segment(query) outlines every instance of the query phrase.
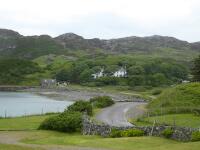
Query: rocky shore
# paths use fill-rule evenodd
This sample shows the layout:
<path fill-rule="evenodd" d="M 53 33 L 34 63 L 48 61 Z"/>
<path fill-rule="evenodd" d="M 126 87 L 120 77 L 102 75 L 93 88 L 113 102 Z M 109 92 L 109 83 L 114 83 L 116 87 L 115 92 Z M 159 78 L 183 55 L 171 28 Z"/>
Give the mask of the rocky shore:
<path fill-rule="evenodd" d="M 67 100 L 71 101 L 84 100 L 88 100 L 93 97 L 100 96 L 109 96 L 113 98 L 113 100 L 118 101 L 137 101 L 138 99 L 127 96 L 123 94 L 111 93 L 104 92 L 102 91 L 91 91 L 85 90 L 67 89 L 50 89 L 34 88 L 30 88 L 29 89 L 25 89 L 22 91 L 26 92 L 29 92 L 37 94 L 48 97 L 53 99 L 60 100 Z"/>

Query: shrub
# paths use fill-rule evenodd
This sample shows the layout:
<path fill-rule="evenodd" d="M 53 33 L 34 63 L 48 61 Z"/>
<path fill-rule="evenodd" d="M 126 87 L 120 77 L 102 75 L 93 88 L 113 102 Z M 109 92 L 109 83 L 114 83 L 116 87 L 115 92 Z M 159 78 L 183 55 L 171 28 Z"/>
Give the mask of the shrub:
<path fill-rule="evenodd" d="M 193 112 L 196 116 L 200 116 L 200 109 L 194 109 Z"/>
<path fill-rule="evenodd" d="M 110 137 L 114 138 L 121 137 L 122 137 L 121 132 L 120 130 L 116 129 L 112 129 L 111 134 L 110 132 Z"/>
<path fill-rule="evenodd" d="M 137 129 L 130 129 L 121 131 L 116 129 L 112 129 L 110 136 L 111 137 L 115 138 L 118 137 L 133 137 L 140 136 L 144 136 L 145 132 L 144 134 L 144 131 Z"/>
<path fill-rule="evenodd" d="M 158 95 L 162 93 L 162 90 L 158 89 L 157 90 L 153 90 L 152 93 L 152 95 Z"/>
<path fill-rule="evenodd" d="M 102 108 L 110 106 L 114 104 L 114 102 L 111 97 L 107 96 L 97 96 L 99 97 L 95 97 L 90 99 L 90 103 L 95 107 L 100 108 Z"/>
<path fill-rule="evenodd" d="M 42 122 L 39 128 L 40 129 L 50 130 L 54 130 L 66 132 L 72 132 L 79 131 L 81 129 L 82 125 L 82 116 L 80 112 L 64 112 L 59 115 L 50 117 L 51 118 L 48 118 Z"/>
<path fill-rule="evenodd" d="M 167 138 L 171 138 L 171 136 L 172 136 L 174 132 L 171 128 L 166 128 L 168 129 L 163 130 L 161 134 L 165 137 Z"/>
<path fill-rule="evenodd" d="M 76 102 L 68 107 L 67 110 L 64 111 L 77 111 L 82 113 L 86 112 L 88 115 L 92 115 L 92 104 L 91 106 L 90 102 L 82 101 L 84 100 L 80 100 Z"/>
<path fill-rule="evenodd" d="M 122 131 L 121 135 L 123 136 L 121 137 L 130 137 L 143 136 L 144 135 L 144 131 L 137 129 L 130 129 Z"/>
<path fill-rule="evenodd" d="M 200 131 L 196 131 L 192 133 L 192 137 L 191 140 L 194 141 L 200 141 Z"/>

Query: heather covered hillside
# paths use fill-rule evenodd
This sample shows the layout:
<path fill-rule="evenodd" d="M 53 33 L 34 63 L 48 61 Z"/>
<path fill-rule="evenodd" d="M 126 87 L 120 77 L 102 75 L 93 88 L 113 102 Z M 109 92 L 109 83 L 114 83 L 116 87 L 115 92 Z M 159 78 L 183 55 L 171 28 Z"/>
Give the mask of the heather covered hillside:
<path fill-rule="evenodd" d="M 154 35 L 155 36 L 143 37 L 137 37 L 135 36 L 116 39 L 104 40 L 96 38 L 94 39 L 86 39 L 80 36 L 73 33 L 67 33 L 54 38 L 47 35 L 35 36 L 23 36 L 18 33 L 14 31 L 5 29 L 0 29 L 0 51 L 1 57 L 11 57 L 26 58 L 30 59 L 36 58 L 40 56 L 51 54 L 69 54 L 69 52 L 78 52 L 94 54 L 97 51 L 99 51 L 106 54 L 110 53 L 115 54 L 139 54 L 173 58 L 181 60 L 186 60 L 184 59 L 191 60 L 200 50 L 200 45 L 198 42 L 194 43 L 191 43 L 184 41 L 171 37 Z M 190 56 L 186 55 L 190 52 Z"/>

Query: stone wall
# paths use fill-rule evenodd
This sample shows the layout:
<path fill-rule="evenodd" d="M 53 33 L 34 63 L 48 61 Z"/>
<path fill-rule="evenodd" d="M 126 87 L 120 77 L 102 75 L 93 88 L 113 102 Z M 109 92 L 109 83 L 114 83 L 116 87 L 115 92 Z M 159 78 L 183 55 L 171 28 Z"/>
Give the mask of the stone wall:
<path fill-rule="evenodd" d="M 190 141 L 191 139 L 192 132 L 198 130 L 198 129 L 187 128 L 183 127 L 163 126 L 156 126 L 136 127 L 138 126 L 130 127 L 117 127 L 111 126 L 104 124 L 97 123 L 93 121 L 90 120 L 89 117 L 85 116 L 83 118 L 83 126 L 82 133 L 85 135 L 100 135 L 104 137 L 108 137 L 110 134 L 112 129 L 114 128 L 120 130 L 135 129 L 139 129 L 144 131 L 146 136 L 163 136 L 162 133 L 165 129 L 170 128 L 172 128 L 174 132 L 171 138 L 175 140 L 182 141 Z"/>

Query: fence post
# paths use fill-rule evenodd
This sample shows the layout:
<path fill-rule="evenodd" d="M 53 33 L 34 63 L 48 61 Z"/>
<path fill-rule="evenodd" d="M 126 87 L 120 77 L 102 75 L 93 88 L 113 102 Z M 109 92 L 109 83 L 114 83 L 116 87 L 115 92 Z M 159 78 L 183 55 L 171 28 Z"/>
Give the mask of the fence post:
<path fill-rule="evenodd" d="M 5 108 L 4 117 L 7 118 L 7 110 Z"/>
<path fill-rule="evenodd" d="M 176 126 L 175 117 L 173 117 L 173 122 L 174 128 Z"/>

